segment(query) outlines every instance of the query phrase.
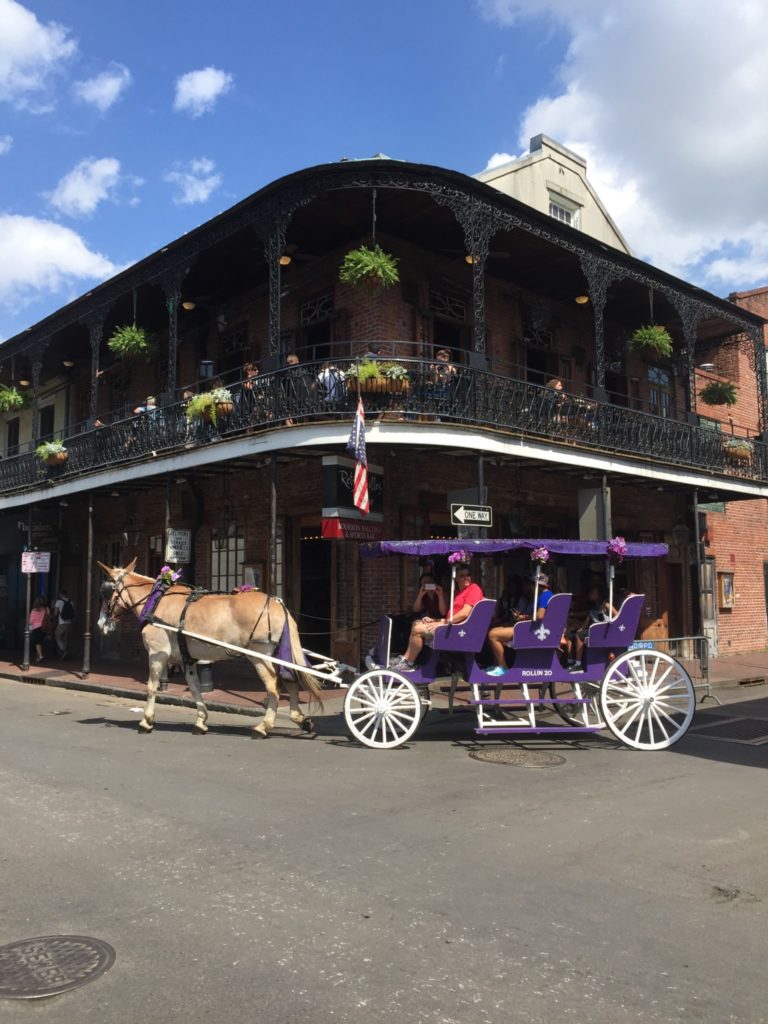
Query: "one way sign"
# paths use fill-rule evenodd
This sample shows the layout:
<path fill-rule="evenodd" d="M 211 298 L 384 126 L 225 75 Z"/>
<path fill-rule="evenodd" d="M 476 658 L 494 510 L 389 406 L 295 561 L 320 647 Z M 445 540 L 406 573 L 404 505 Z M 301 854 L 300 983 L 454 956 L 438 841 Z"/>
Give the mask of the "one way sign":
<path fill-rule="evenodd" d="M 471 526 L 487 528 L 491 527 L 493 523 L 492 514 L 492 508 L 488 506 L 462 504 L 451 504 L 451 524 L 458 526 Z"/>

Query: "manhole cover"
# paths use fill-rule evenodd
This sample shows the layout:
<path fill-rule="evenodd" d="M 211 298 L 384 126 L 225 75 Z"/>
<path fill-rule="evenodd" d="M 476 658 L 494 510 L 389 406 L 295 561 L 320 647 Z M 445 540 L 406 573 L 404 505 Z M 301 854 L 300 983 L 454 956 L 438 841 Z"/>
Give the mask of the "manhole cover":
<path fill-rule="evenodd" d="M 31 999 L 47 997 L 69 991 L 96 979 L 110 968 L 115 960 L 115 950 L 108 944 L 98 939 L 73 935 L 59 935 L 33 938 L 19 941 L 0 947 L 0 998 L 13 999 Z"/>
<path fill-rule="evenodd" d="M 483 749 L 470 752 L 470 757 L 477 760 L 490 763 L 511 765 L 521 767 L 541 768 L 554 767 L 566 763 L 566 758 L 554 753 L 539 751 L 522 750 L 509 747 L 498 747 L 500 748 Z"/>

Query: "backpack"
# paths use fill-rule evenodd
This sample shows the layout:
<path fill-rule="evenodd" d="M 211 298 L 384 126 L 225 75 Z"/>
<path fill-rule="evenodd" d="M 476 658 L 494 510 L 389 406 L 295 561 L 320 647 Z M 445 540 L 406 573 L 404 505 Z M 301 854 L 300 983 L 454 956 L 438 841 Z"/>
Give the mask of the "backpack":
<path fill-rule="evenodd" d="M 67 600 L 62 606 L 59 616 L 60 620 L 71 621 L 75 615 L 75 610 L 74 606 L 70 600 Z"/>

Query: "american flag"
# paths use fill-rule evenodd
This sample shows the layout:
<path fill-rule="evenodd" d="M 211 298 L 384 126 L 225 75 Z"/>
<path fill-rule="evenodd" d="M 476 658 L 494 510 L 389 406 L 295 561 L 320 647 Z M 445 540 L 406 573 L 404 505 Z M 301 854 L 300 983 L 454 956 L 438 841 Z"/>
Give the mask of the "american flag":
<path fill-rule="evenodd" d="M 351 432 L 347 446 L 347 450 L 353 454 L 356 461 L 353 490 L 353 501 L 355 506 L 364 514 L 370 513 L 370 505 L 368 489 L 364 406 L 361 398 L 359 398 L 356 412 Z"/>

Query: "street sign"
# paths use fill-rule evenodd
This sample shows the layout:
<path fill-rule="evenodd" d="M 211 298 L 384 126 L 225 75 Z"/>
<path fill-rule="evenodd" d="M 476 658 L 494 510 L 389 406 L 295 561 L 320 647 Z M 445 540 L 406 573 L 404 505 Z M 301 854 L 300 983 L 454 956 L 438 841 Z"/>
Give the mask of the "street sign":
<path fill-rule="evenodd" d="M 492 507 L 479 505 L 462 504 L 451 504 L 451 525 L 460 526 L 472 526 L 486 528 L 492 527 L 493 522 Z"/>
<path fill-rule="evenodd" d="M 187 529 L 177 529 L 169 528 L 167 531 L 165 557 L 166 562 L 180 564 L 188 564 L 191 560 L 191 530 Z"/>
<path fill-rule="evenodd" d="M 21 558 L 21 571 L 23 574 L 46 573 L 50 572 L 50 565 L 51 553 L 39 551 L 27 551 L 22 553 Z"/>

